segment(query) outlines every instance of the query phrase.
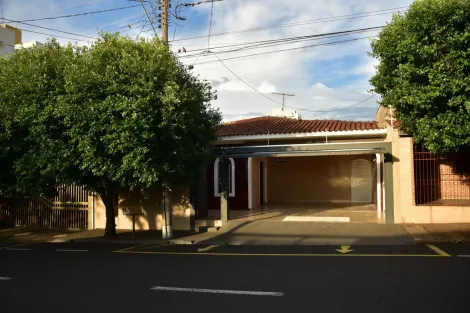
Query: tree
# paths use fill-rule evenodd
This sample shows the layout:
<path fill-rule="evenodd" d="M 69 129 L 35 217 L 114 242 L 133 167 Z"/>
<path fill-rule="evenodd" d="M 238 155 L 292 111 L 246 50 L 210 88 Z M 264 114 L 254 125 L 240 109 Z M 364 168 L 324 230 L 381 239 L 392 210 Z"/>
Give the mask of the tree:
<path fill-rule="evenodd" d="M 400 123 L 400 128 L 412 135 L 415 141 L 423 143 L 430 151 L 437 153 L 456 151 L 470 146 L 470 0 L 416 0 L 405 14 L 395 14 L 391 23 L 384 28 L 377 39 L 372 42 L 372 56 L 379 60 L 376 74 L 370 81 L 374 91 L 382 96 L 382 104 L 387 107 L 393 107 L 393 111 Z"/>
<path fill-rule="evenodd" d="M 194 77 L 158 39 L 134 41 L 116 34 L 105 34 L 91 47 L 72 46 L 62 47 L 54 41 L 49 42 L 43 49 L 22 51 L 0 62 L 0 108 L 7 113 L 0 121 L 0 129 L 6 130 L 0 141 L 0 163 L 6 158 L 9 174 L 8 184 L 0 185 L 0 192 L 13 186 L 16 191 L 31 192 L 48 192 L 45 187 L 61 183 L 83 184 L 100 195 L 106 207 L 107 222 L 105 236 L 115 236 L 114 209 L 114 196 L 120 188 L 138 189 L 143 191 L 156 184 L 167 189 L 173 184 L 187 183 L 198 176 L 214 153 L 211 145 L 217 138 L 216 133 L 221 120 L 220 111 L 212 109 L 209 103 L 213 97 L 209 83 Z"/>

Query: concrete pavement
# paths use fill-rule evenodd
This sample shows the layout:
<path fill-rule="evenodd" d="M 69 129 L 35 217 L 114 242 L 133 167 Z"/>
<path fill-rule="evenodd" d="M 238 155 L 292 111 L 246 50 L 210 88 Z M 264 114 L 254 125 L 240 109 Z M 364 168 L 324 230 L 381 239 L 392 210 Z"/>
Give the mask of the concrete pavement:
<path fill-rule="evenodd" d="M 167 312 L 323 312 L 429 312 L 470 312 L 470 304 L 467 299 L 470 291 L 470 257 L 457 257 L 461 252 L 470 255 L 470 247 L 466 245 L 438 245 L 434 246 L 450 256 L 443 256 L 425 245 L 387 246 L 351 246 L 345 250 L 340 247 L 326 246 L 228 246 L 212 247 L 208 245 L 139 245 L 76 243 L 37 244 L 27 246 L 30 250 L 0 250 L 0 277 L 1 313 L 49 312 L 127 312 L 144 311 Z M 378 257 L 347 257 L 343 255 L 356 254 L 371 255 L 380 253 L 390 255 Z M 144 252 L 164 252 L 160 254 L 131 252 Z M 339 251 L 353 250 L 345 253 Z"/>
<path fill-rule="evenodd" d="M 396 224 L 392 225 L 367 223 L 363 224 L 354 223 L 287 222 L 274 219 L 267 218 L 262 216 L 256 216 L 232 220 L 216 232 L 196 233 L 174 231 L 175 237 L 171 240 L 161 239 L 161 231 L 137 231 L 134 239 L 131 230 L 118 230 L 118 237 L 110 239 L 103 237 L 104 229 L 98 229 L 87 231 L 76 231 L 53 229 L 42 229 L 22 227 L 0 230 L 0 241 L 23 242 L 76 242 L 80 241 L 91 242 L 133 244 L 160 244 L 173 243 L 177 244 L 256 245 L 378 245 L 404 245 L 418 243 L 470 243 L 470 224 Z"/>

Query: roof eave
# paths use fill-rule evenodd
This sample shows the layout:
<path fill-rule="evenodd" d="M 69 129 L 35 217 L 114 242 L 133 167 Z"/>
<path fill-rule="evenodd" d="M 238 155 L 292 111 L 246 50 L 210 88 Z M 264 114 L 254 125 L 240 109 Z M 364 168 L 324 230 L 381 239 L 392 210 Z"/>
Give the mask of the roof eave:
<path fill-rule="evenodd" d="M 386 137 L 387 133 L 387 129 L 375 129 L 371 130 L 355 130 L 351 131 L 321 132 L 300 133 L 282 134 L 272 134 L 252 135 L 230 136 L 219 136 L 217 141 L 253 141 L 257 140 L 278 139 L 298 139 L 305 138 L 303 139 L 314 138 L 345 138 L 354 137 L 369 138 Z"/>

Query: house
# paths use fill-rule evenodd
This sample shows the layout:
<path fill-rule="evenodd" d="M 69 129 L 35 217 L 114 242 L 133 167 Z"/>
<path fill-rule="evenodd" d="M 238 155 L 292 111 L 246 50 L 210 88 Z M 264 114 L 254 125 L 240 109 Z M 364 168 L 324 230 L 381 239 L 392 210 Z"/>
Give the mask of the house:
<path fill-rule="evenodd" d="M 132 213 L 136 213 L 136 229 L 161 229 L 163 225 L 163 205 L 171 206 L 173 230 L 193 230 L 198 226 L 221 226 L 221 195 L 224 188 L 227 192 L 228 212 L 234 216 L 259 212 L 264 213 L 274 210 L 281 211 L 287 218 L 309 221 L 342 221 L 376 223 L 470 223 L 470 151 L 436 156 L 414 142 L 412 137 L 402 132 L 388 109 L 380 107 L 376 116 L 376 121 L 365 122 L 330 120 L 307 120 L 288 112 L 246 119 L 225 123 L 219 131 L 219 137 L 215 145 L 216 157 L 207 168 L 205 174 L 198 183 L 188 186 L 175 186 L 167 199 L 163 197 L 162 190 L 155 188 L 149 192 L 149 197 L 142 197 L 137 191 L 121 190 L 116 201 L 115 216 L 117 229 L 132 229 Z M 81 186 L 63 186 L 63 192 L 49 203 L 45 203 L 43 199 L 24 200 L 14 204 L 20 214 L 14 216 L 14 225 L 78 228 L 92 229 L 105 227 L 106 217 L 104 205 L 100 198 L 87 193 Z M 0 213 L 4 215 L 8 213 L 0 201 Z M 38 214 L 48 219 L 30 218 Z"/>
<path fill-rule="evenodd" d="M 7 24 L 0 24 L 0 56 L 14 54 L 16 50 L 23 49 L 36 48 L 40 48 L 45 47 L 43 43 L 36 41 L 22 42 L 22 31 L 17 28 Z"/>
<path fill-rule="evenodd" d="M 205 205 L 196 206 L 197 219 L 202 219 L 219 210 L 223 171 L 228 171 L 228 204 L 231 212 L 264 208 L 301 209 L 305 211 L 321 209 L 333 204 L 343 208 L 345 212 L 360 204 L 362 210 L 370 211 L 378 222 L 391 223 L 395 222 L 393 188 L 393 177 L 391 158 L 392 144 L 388 139 L 388 128 L 376 121 L 366 122 L 327 120 L 305 120 L 293 113 L 285 116 L 264 116 L 225 123 L 219 132 L 219 140 L 215 143 L 217 157 L 207 169 L 206 182 Z M 227 167 L 220 165 L 228 163 Z"/>
<path fill-rule="evenodd" d="M 413 142 L 413 138 L 400 130 L 399 123 L 393 119 L 393 112 L 381 106 L 377 112 L 376 121 L 362 122 L 327 120 L 303 120 L 293 113 L 284 117 L 266 116 L 225 123 L 219 133 L 219 139 L 216 143 L 218 158 L 207 168 L 206 185 L 206 205 L 198 206 L 196 214 L 200 220 L 220 210 L 220 192 L 222 187 L 221 160 L 228 160 L 228 203 L 230 212 L 277 208 L 299 214 L 332 208 L 342 216 L 351 216 L 350 212 L 357 208 L 362 211 L 377 211 L 377 219 L 368 219 L 367 222 L 390 223 L 470 223 L 470 150 L 437 156 L 431 153 L 421 145 Z"/>
<path fill-rule="evenodd" d="M 6 24 L 0 24 L 0 56 L 12 54 L 15 52 L 15 45 L 22 43 L 22 37 L 21 30 Z"/>

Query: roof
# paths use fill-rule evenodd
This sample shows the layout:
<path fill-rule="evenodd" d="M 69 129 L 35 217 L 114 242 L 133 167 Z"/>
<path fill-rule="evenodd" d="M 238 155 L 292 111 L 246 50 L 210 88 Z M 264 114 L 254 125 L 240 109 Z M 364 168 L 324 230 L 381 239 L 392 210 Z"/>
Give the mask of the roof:
<path fill-rule="evenodd" d="M 383 127 L 379 127 L 376 121 L 365 122 L 333 120 L 301 120 L 283 117 L 267 116 L 246 119 L 225 123 L 218 132 L 219 137 L 238 136 L 263 135 L 270 134 L 297 134 L 301 133 L 330 132 L 359 131 L 376 130 L 383 129 Z"/>

